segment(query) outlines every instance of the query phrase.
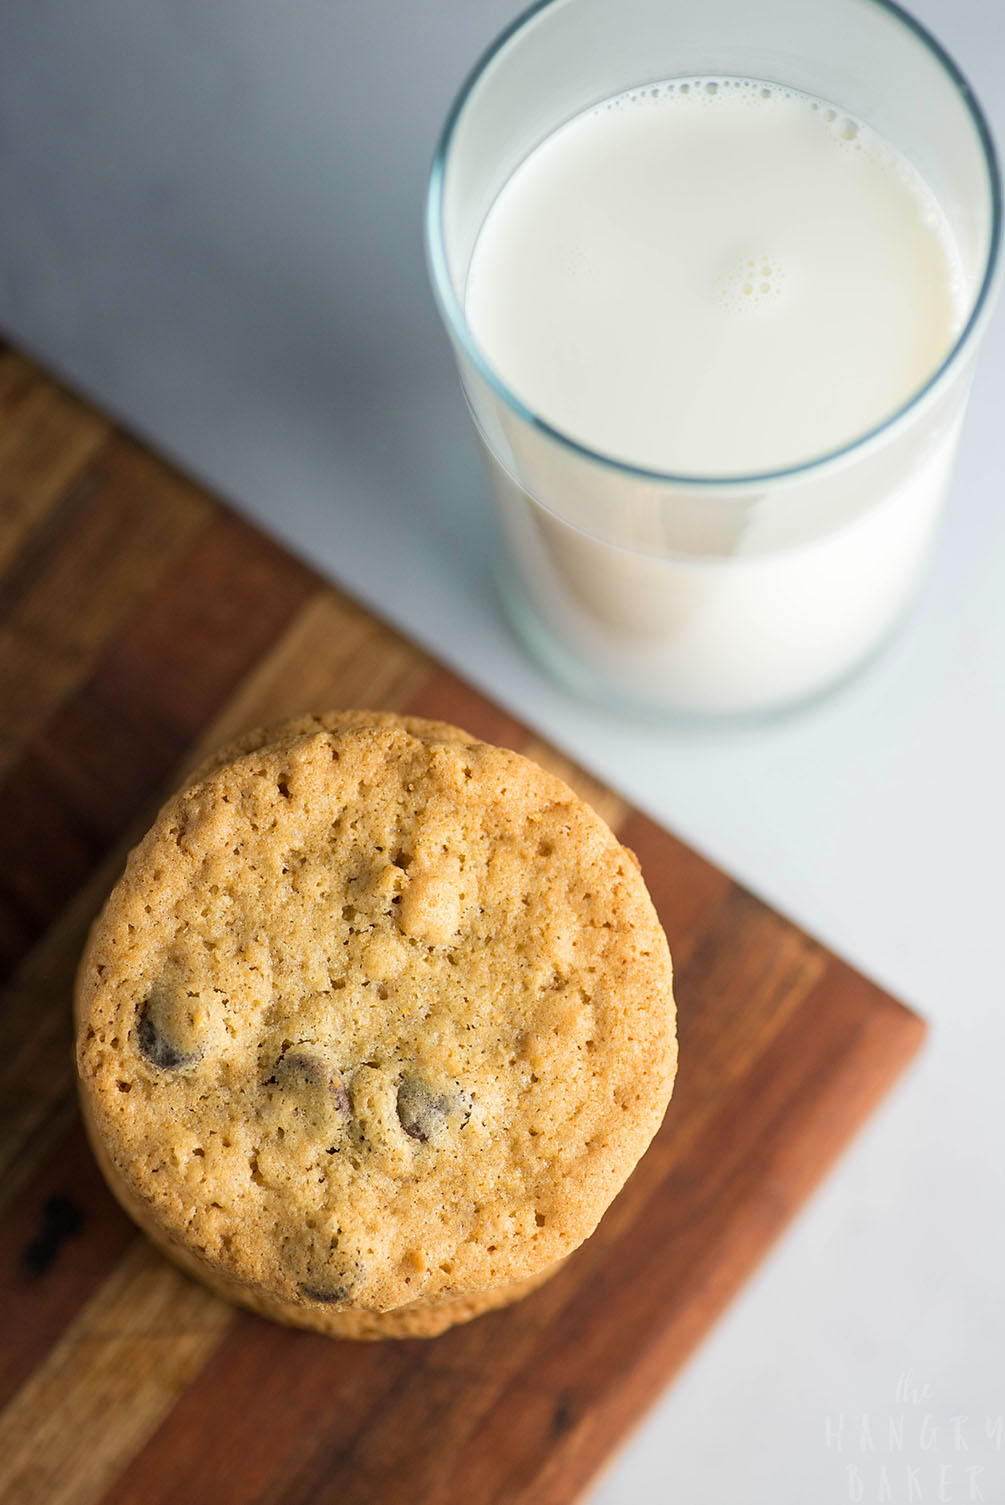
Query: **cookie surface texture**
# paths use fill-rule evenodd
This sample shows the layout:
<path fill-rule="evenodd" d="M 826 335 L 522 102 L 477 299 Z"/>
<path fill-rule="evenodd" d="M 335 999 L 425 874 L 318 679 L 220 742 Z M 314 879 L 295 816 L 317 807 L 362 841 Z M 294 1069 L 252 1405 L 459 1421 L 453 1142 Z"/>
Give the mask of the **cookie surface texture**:
<path fill-rule="evenodd" d="M 392 712 L 347 709 L 323 712 L 309 712 L 252 728 L 229 741 L 199 763 L 188 777 L 186 786 L 200 782 L 221 767 L 253 751 L 286 743 L 298 737 L 322 731 L 339 732 L 370 727 L 405 731 L 413 736 L 432 741 L 455 741 L 472 743 L 478 740 L 462 729 L 445 722 Z"/>
<path fill-rule="evenodd" d="M 438 1336 L 450 1328 L 512 1304 L 535 1291 L 561 1269 L 561 1263 L 525 1281 L 466 1296 L 416 1304 L 383 1313 L 287 1303 L 241 1283 L 195 1254 L 191 1249 L 170 1239 L 151 1219 L 149 1207 L 133 1194 L 109 1159 L 91 1124 L 86 1124 L 96 1159 L 111 1190 L 129 1215 L 172 1263 L 230 1302 L 276 1322 L 315 1331 L 334 1338 L 371 1341 L 406 1338 L 424 1339 Z"/>
<path fill-rule="evenodd" d="M 78 1067 L 86 1110 L 106 1158 L 151 1230 L 260 1302 L 326 1313 L 378 1313 L 484 1293 L 541 1275 L 588 1237 L 659 1126 L 671 1090 L 676 1059 L 669 951 L 640 874 L 605 824 L 559 780 L 515 753 L 483 744 L 419 739 L 399 726 L 308 733 L 237 757 L 167 803 L 96 921 L 78 975 Z"/>

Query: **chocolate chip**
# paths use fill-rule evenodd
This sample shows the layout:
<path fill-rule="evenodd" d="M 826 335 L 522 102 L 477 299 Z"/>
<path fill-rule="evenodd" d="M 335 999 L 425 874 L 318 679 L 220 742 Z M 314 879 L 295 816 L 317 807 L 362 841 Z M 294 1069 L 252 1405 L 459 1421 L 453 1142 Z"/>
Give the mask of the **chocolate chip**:
<path fill-rule="evenodd" d="M 333 1304 L 345 1302 L 349 1295 L 349 1287 L 344 1285 L 337 1285 L 329 1287 L 323 1287 L 301 1282 L 299 1286 L 300 1292 L 310 1301 L 320 1304 Z"/>
<path fill-rule="evenodd" d="M 339 1115 L 348 1117 L 351 1111 L 349 1096 L 341 1075 L 321 1054 L 305 1050 L 287 1051 L 277 1063 L 271 1080 L 282 1089 L 293 1094 L 305 1092 L 311 1095 L 327 1094 Z"/>
<path fill-rule="evenodd" d="M 399 1086 L 397 1096 L 397 1114 L 403 1130 L 410 1137 L 424 1144 L 441 1132 L 451 1114 L 463 1114 L 465 1123 L 472 1107 L 470 1096 L 459 1089 L 453 1092 L 438 1093 L 416 1079 L 405 1079 Z"/>
<path fill-rule="evenodd" d="M 299 1293 L 309 1301 L 324 1305 L 349 1304 L 363 1277 L 363 1266 L 359 1258 L 351 1251 L 339 1252 L 333 1249 L 327 1249 L 322 1253 L 317 1247 L 300 1270 L 306 1277 L 298 1282 Z"/>
<path fill-rule="evenodd" d="M 201 1058 L 201 1051 L 184 1051 L 159 1029 L 153 1016 L 153 1000 L 148 1000 L 140 1009 L 136 1030 L 137 1044 L 140 1052 L 149 1063 L 159 1070 L 174 1071 L 194 1064 Z"/>
<path fill-rule="evenodd" d="M 317 1055 L 307 1052 L 289 1051 L 280 1058 L 275 1069 L 274 1079 L 280 1086 L 293 1087 L 299 1085 L 320 1086 L 324 1083 L 327 1072 L 326 1063 Z"/>

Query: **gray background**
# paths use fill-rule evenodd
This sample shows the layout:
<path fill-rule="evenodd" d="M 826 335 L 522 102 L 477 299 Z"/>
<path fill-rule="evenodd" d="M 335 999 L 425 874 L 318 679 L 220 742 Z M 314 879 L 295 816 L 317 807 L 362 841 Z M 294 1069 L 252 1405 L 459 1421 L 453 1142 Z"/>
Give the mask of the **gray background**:
<path fill-rule="evenodd" d="M 1005 517 L 1001 484 L 1005 341 L 1001 319 L 989 333 L 938 557 L 908 631 L 867 675 L 831 701 L 781 723 L 726 733 L 658 731 L 602 716 L 549 685 L 506 634 L 488 584 L 489 537 L 480 475 L 445 343 L 426 286 L 419 234 L 424 181 L 437 127 L 461 74 L 514 8 L 505 0 L 328 0 L 4 0 L 0 12 L 0 324 L 14 337 L 653 812 L 928 1014 L 934 1025 L 929 1050 L 599 1488 L 603 1505 L 671 1501 L 678 1505 L 823 1505 L 855 1498 L 855 1469 L 872 1501 L 887 1467 L 892 1501 L 908 1500 L 907 1467 L 917 1468 L 925 1499 L 967 1500 L 973 1465 L 986 1500 L 1005 1500 L 1005 1447 L 992 1424 L 1005 1409 L 1002 1172 L 1005 1027 L 1001 855 L 1005 841 Z M 924 0 L 917 10 L 955 53 L 1004 131 L 1005 67 L 1000 7 L 985 0 Z M 891 1447 L 887 1421 L 904 1418 L 903 1445 Z"/>

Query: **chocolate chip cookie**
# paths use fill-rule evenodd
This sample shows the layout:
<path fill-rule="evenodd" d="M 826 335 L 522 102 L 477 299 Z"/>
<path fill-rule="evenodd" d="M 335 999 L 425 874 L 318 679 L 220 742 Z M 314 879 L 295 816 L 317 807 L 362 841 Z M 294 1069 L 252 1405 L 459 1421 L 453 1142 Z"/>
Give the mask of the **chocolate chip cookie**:
<path fill-rule="evenodd" d="M 101 1151 L 145 1225 L 217 1283 L 239 1287 L 245 1301 L 318 1327 L 343 1312 L 365 1327 L 371 1316 L 466 1302 L 543 1276 L 589 1235 L 655 1133 L 670 1095 L 675 1067 L 671 959 L 639 871 L 601 819 L 560 781 L 515 753 L 480 743 L 415 736 L 401 726 L 370 725 L 270 741 L 214 768 L 166 804 L 95 923 L 77 978 L 78 1064 L 83 1100 Z"/>

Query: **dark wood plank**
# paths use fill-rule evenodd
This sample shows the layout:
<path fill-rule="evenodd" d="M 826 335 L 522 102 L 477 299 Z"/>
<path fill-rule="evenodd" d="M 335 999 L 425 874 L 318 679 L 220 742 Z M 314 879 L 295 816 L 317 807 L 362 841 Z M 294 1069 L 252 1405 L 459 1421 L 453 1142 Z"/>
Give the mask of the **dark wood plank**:
<path fill-rule="evenodd" d="M 215 1351 L 233 1318 L 229 1307 L 170 1267 L 139 1235 L 0 1413 L 0 1499 L 23 1505 L 75 1505 L 95 1501 L 154 1432 Z"/>
<path fill-rule="evenodd" d="M 32 531 L 0 581 L 0 773 L 9 768 L 44 723 L 75 690 L 86 683 L 103 648 L 174 565 L 214 515 L 214 504 L 194 487 L 168 471 L 136 446 L 119 439 L 109 442 Z"/>
<path fill-rule="evenodd" d="M 115 1203 L 97 1168 L 78 1117 L 57 1145 L 42 1170 L 7 1209 L 0 1223 L 0 1309 L 6 1314 L 0 1329 L 0 1408 L 41 1361 L 62 1332 L 137 1236 L 135 1227 Z"/>
<path fill-rule="evenodd" d="M 351 1345 L 281 1329 L 249 1315 L 241 1315 L 223 1345 L 145 1449 L 140 1453 L 105 1497 L 105 1505 L 165 1505 L 179 1501 L 260 1502 L 277 1497 L 279 1489 L 294 1487 L 319 1435 L 350 1439 L 371 1415 L 386 1409 L 397 1387 L 422 1359 L 423 1344 Z M 227 1436 L 221 1436 L 219 1398 L 226 1395 Z"/>
<path fill-rule="evenodd" d="M 54 383 L 21 355 L 8 348 L 0 348 L 0 577 L 7 572 L 28 538 L 34 533 L 103 446 L 111 429 L 108 421 Z"/>

